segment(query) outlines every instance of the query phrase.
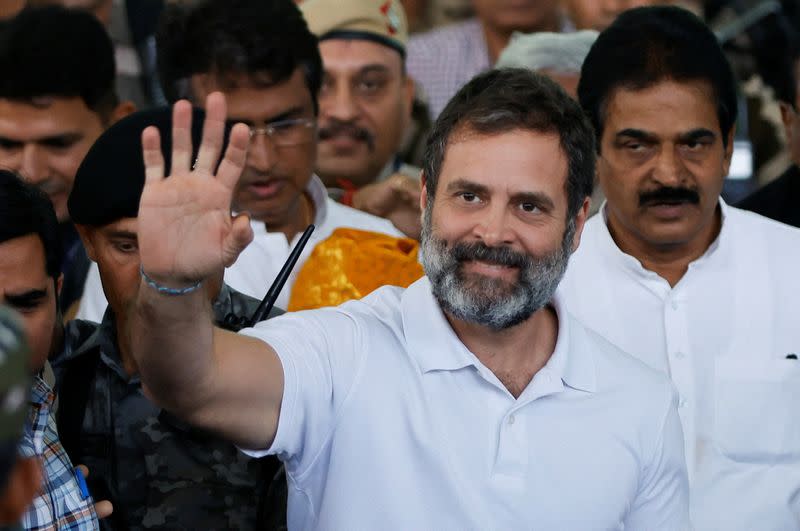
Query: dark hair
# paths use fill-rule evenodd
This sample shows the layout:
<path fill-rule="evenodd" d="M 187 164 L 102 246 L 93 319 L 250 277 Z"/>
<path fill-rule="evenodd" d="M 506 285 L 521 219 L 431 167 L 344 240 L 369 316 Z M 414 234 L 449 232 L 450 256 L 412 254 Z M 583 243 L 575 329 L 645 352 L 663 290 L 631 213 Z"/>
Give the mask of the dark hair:
<path fill-rule="evenodd" d="M 116 67 L 112 42 L 105 29 L 93 15 L 82 11 L 53 5 L 40 7 L 27 7 L 16 16 L 0 23 L 0 90 L 0 98 L 34 103 L 37 98 L 46 97 L 81 98 L 88 108 L 99 115 L 104 122 L 108 120 L 118 101 L 115 86 Z"/>
<path fill-rule="evenodd" d="M 0 170 L 0 243 L 32 234 L 38 235 L 42 242 L 44 250 L 46 271 L 49 276 L 57 279 L 61 272 L 62 246 L 59 231 L 59 225 L 51 202 L 45 194 L 35 187 L 25 182 L 16 174 L 7 170 Z"/>
<path fill-rule="evenodd" d="M 297 67 L 301 67 L 317 113 L 317 95 L 321 85 L 322 63 L 316 38 L 310 31 L 299 9 L 292 0 L 202 0 L 189 5 L 171 4 L 165 8 L 157 33 L 158 65 L 161 84 L 167 99 L 172 102 L 182 98 L 192 99 L 189 82 L 192 74 L 211 73 L 223 82 L 233 76 L 244 74 L 254 83 L 266 86 L 288 79 Z"/>
<path fill-rule="evenodd" d="M 598 38 L 584 61 L 578 88 L 579 101 L 591 120 L 598 138 L 598 150 L 603 132 L 604 115 L 610 96 L 619 88 L 638 90 L 648 88 L 664 80 L 673 80 L 678 82 L 705 81 L 710 84 L 716 99 L 717 113 L 725 145 L 737 118 L 737 102 L 736 81 L 732 69 L 714 35 L 703 21 L 685 9 L 669 6 L 634 8 L 621 14 Z"/>
<path fill-rule="evenodd" d="M 446 149 L 455 133 L 471 131 L 479 134 L 492 135 L 518 130 L 524 130 L 559 134 L 562 149 L 568 160 L 568 173 L 565 186 L 568 199 L 568 220 L 575 216 L 583 202 L 592 192 L 595 170 L 594 132 L 579 105 L 557 84 L 544 76 L 525 69 L 503 68 L 480 74 L 467 83 L 449 102 L 436 121 L 428 138 L 423 161 L 423 167 L 429 201 L 433 199 Z"/>

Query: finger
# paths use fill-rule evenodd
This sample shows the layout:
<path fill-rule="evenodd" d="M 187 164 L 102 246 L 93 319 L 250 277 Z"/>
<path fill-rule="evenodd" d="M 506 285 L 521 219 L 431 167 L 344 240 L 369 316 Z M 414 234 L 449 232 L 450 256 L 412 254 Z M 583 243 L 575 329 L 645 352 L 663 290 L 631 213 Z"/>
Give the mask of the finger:
<path fill-rule="evenodd" d="M 191 132 L 192 110 L 191 106 L 188 101 L 182 100 L 174 104 L 173 113 L 172 136 L 173 147 L 172 145 L 171 172 L 172 175 L 188 172 L 191 168 L 192 149 Z"/>
<path fill-rule="evenodd" d="M 107 500 L 96 502 L 94 506 L 98 519 L 102 519 L 110 516 L 113 512 L 113 506 L 111 502 Z"/>
<path fill-rule="evenodd" d="M 77 465 L 76 469 L 77 468 L 79 469 L 83 476 L 85 478 L 89 476 L 89 470 L 87 466 L 80 464 L 82 465 Z"/>
<path fill-rule="evenodd" d="M 202 139 L 194 169 L 206 172 L 212 174 L 215 168 L 220 155 L 224 134 L 226 115 L 226 106 L 225 99 L 222 93 L 218 92 L 213 92 L 206 98 L 206 114 L 203 126 L 203 134 Z"/>
<path fill-rule="evenodd" d="M 240 214 L 234 218 L 231 231 L 225 243 L 226 250 L 225 257 L 225 267 L 230 267 L 235 262 L 239 255 L 249 244 L 252 240 L 254 236 L 249 217 L 247 214 Z"/>
<path fill-rule="evenodd" d="M 153 183 L 164 179 L 164 160 L 161 147 L 160 133 L 156 127 L 150 126 L 145 129 L 142 133 L 142 146 L 145 171 L 145 179 L 146 183 Z"/>
<path fill-rule="evenodd" d="M 235 187 L 244 168 L 246 160 L 250 137 L 249 134 L 249 128 L 243 124 L 236 124 L 232 129 L 225 155 L 217 171 L 217 178 L 231 190 Z"/>

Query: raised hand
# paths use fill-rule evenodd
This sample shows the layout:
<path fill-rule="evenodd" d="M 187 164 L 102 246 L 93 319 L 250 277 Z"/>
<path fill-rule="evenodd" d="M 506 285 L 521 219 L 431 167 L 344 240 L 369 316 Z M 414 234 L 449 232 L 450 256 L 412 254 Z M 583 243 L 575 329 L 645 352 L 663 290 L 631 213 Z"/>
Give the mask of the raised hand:
<path fill-rule="evenodd" d="M 142 141 L 146 180 L 140 203 L 138 219 L 138 239 L 142 268 L 151 277 L 172 287 L 183 286 L 204 279 L 232 264 L 253 238 L 247 216 L 231 216 L 231 201 L 234 188 L 244 167 L 249 139 L 248 127 L 238 123 L 232 130 L 223 160 L 214 174 L 223 141 L 226 116 L 225 97 L 219 92 L 208 95 L 202 141 L 196 161 L 192 165 L 191 106 L 186 100 L 176 103 L 173 111 L 172 152 L 171 175 L 165 179 L 165 166 L 158 129 L 150 127 L 143 131 Z"/>
<path fill-rule="evenodd" d="M 381 182 L 371 184 L 363 187 L 356 192 L 353 198 L 353 207 L 390 220 L 395 226 L 407 236 L 418 240 L 421 232 L 421 220 L 419 202 L 421 187 L 420 181 L 401 174 L 395 174 L 389 178 Z"/>

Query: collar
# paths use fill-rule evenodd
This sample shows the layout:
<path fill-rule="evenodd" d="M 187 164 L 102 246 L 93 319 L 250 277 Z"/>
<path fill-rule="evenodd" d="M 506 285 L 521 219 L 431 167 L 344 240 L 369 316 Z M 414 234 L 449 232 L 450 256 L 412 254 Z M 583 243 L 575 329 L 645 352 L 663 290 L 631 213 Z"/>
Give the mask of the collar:
<path fill-rule="evenodd" d="M 31 404 L 41 406 L 53 404 L 55 396 L 49 385 L 38 375 L 36 375 L 33 380 L 30 397 L 29 399 Z"/>
<path fill-rule="evenodd" d="M 309 181 L 305 190 L 308 194 L 312 202 L 315 209 L 315 215 L 314 224 L 318 227 L 322 226 L 328 217 L 328 208 L 327 203 L 328 197 L 327 190 L 320 178 L 314 173 Z"/>
<path fill-rule="evenodd" d="M 600 245 L 600 250 L 606 258 L 638 277 L 661 278 L 655 273 L 644 268 L 639 260 L 633 256 L 623 252 L 612 238 L 608 226 L 607 201 L 604 201 L 600 208 L 597 222 L 600 227 L 597 233 L 597 240 Z M 720 232 L 703 254 L 689 265 L 689 269 L 696 267 L 714 258 L 726 256 L 730 251 L 730 243 L 732 227 L 730 221 L 730 208 L 720 196 L 718 202 L 721 213 L 721 225 Z"/>
<path fill-rule="evenodd" d="M 474 367 L 480 371 L 487 370 L 477 357 L 465 347 L 450 325 L 432 293 L 430 281 L 424 276 L 406 289 L 402 296 L 401 307 L 404 333 L 408 354 L 414 358 L 422 373 L 438 371 L 455 371 L 468 367 Z M 559 378 L 566 385 L 573 388 L 593 392 L 596 388 L 595 362 L 585 347 L 586 342 L 579 326 L 575 326 L 558 296 L 552 302 L 558 317 L 559 331 L 555 349 L 552 356 L 541 372 L 546 371 Z"/>

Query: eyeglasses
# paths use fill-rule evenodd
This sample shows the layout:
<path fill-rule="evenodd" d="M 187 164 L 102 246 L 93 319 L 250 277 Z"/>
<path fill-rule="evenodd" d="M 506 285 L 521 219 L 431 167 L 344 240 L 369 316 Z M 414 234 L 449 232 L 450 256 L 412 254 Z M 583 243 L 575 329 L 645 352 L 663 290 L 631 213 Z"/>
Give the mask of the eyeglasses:
<path fill-rule="evenodd" d="M 262 127 L 249 127 L 250 138 L 251 140 L 257 135 L 266 135 L 275 146 L 293 146 L 308 143 L 313 140 L 316 127 L 316 121 L 311 119 L 303 118 L 289 119 L 269 123 Z"/>

